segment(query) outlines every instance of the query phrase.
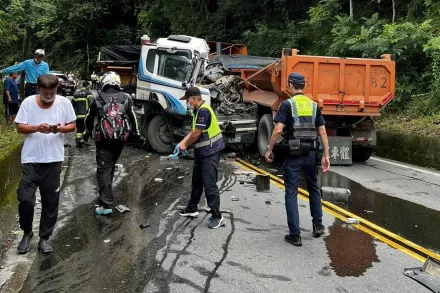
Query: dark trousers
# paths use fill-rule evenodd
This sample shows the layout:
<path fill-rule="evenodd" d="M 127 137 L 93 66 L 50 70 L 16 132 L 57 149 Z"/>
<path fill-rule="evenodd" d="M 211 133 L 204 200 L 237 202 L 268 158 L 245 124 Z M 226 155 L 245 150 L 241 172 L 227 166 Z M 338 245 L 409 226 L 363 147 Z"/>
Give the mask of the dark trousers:
<path fill-rule="evenodd" d="M 198 210 L 198 205 L 200 200 L 204 189 L 208 205 L 211 209 L 212 216 L 216 218 L 221 218 L 220 205 L 220 197 L 219 190 L 217 186 L 218 170 L 220 158 L 220 152 L 204 157 L 195 159 L 192 178 L 192 188 L 191 197 L 186 210 L 189 212 L 194 212 Z"/>
<path fill-rule="evenodd" d="M 92 80 L 92 89 L 96 89 L 97 81 L 96 80 Z"/>
<path fill-rule="evenodd" d="M 26 232 L 32 232 L 34 212 L 34 207 L 36 203 L 36 189 L 39 188 L 41 196 L 41 200 L 42 208 L 40 221 L 39 236 L 46 239 L 51 236 L 57 220 L 59 203 L 61 166 L 62 162 L 56 162 L 52 163 L 26 163 L 22 165 L 22 177 L 17 192 L 19 204 L 19 218 L 20 228 Z"/>
<path fill-rule="evenodd" d="M 284 163 L 285 202 L 290 235 L 300 235 L 300 228 L 298 206 L 297 201 L 297 197 L 299 185 L 299 176 L 301 169 L 304 170 L 304 174 L 305 176 L 307 189 L 309 193 L 310 210 L 313 222 L 322 222 L 322 208 L 320 191 L 317 182 L 317 165 L 315 156 L 315 152 L 311 152 L 308 156 L 303 156 L 287 157 Z"/>
<path fill-rule="evenodd" d="M 113 204 L 114 198 L 112 189 L 112 185 L 115 169 L 115 165 L 123 149 L 123 144 L 112 145 L 101 143 L 96 145 L 97 178 L 98 183 L 99 197 L 99 204 L 106 208 L 113 208 Z"/>
<path fill-rule="evenodd" d="M 36 95 L 38 92 L 37 88 L 37 84 L 27 83 L 26 82 L 24 91 L 25 97 L 26 98 L 32 95 Z"/>
<path fill-rule="evenodd" d="M 80 142 L 80 141 L 85 130 L 85 119 L 83 118 L 77 118 L 76 121 L 77 132 L 76 133 L 76 142 Z"/>

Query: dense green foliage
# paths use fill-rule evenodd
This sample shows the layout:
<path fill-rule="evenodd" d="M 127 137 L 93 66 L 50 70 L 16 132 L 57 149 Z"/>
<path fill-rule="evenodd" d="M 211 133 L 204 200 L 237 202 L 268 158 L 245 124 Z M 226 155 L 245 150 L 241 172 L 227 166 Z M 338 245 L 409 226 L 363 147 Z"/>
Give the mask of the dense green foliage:
<path fill-rule="evenodd" d="M 153 38 L 175 34 L 184 34 L 228 42 L 243 42 L 247 44 L 252 55 L 279 56 L 283 47 L 295 47 L 303 54 L 378 58 L 385 53 L 394 54 L 397 62 L 397 95 L 389 110 L 395 112 L 434 114 L 440 110 L 440 1 L 436 0 L 264 0 L 79 0 L 0 0 L 0 66 L 6 66 L 30 56 L 35 48 L 41 47 L 47 50 L 47 58 L 52 68 L 60 70 L 77 70 L 86 75 L 94 69 L 96 57 L 100 46 L 111 44 L 137 44 L 141 35 L 147 34 Z"/>

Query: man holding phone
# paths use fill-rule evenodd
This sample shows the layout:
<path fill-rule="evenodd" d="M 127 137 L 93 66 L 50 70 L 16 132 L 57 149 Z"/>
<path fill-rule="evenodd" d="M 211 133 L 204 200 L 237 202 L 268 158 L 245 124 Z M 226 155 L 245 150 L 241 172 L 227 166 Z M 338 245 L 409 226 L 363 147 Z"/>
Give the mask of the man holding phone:
<path fill-rule="evenodd" d="M 64 133 L 74 132 L 76 128 L 76 117 L 71 103 L 67 98 L 57 95 L 58 77 L 48 74 L 39 76 L 37 82 L 39 95 L 31 96 L 24 100 L 15 119 L 17 132 L 26 135 L 21 155 L 22 171 L 22 177 L 17 192 L 19 204 L 19 218 L 20 228 L 25 232 L 18 248 L 18 252 L 23 254 L 28 252 L 33 234 L 32 228 L 33 224 L 34 208 L 36 201 L 36 188 L 40 189 L 42 209 L 39 232 L 40 240 L 38 246 L 38 250 L 43 253 L 50 253 L 52 249 L 48 242 L 49 237 L 51 236 L 57 220 L 60 189 L 61 164 L 64 160 Z"/>

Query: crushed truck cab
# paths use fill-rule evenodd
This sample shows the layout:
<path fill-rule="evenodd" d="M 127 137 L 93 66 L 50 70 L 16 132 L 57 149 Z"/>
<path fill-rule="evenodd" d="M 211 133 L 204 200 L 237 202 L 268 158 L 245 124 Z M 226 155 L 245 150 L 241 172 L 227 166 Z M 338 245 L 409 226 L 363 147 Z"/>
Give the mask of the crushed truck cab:
<path fill-rule="evenodd" d="M 142 118 L 144 132 L 151 146 L 160 153 L 170 153 L 183 136 L 190 131 L 190 113 L 186 106 L 186 101 L 179 100 L 189 86 L 197 86 L 200 90 L 203 98 L 214 110 L 226 142 L 231 148 L 242 149 L 257 144 L 260 155 L 264 156 L 273 128 L 273 118 L 281 102 L 290 97 L 287 80 L 288 75 L 292 72 L 298 72 L 304 75 L 306 79 L 305 94 L 317 103 L 327 122 L 326 128 L 329 136 L 331 161 L 334 164 L 349 165 L 354 161 L 362 162 L 368 160 L 376 146 L 376 134 L 372 117 L 380 116 L 380 111 L 394 98 L 395 86 L 395 64 L 390 55 L 385 55 L 380 59 L 345 58 L 299 55 L 296 49 L 283 49 L 280 58 L 271 58 L 246 55 L 248 50 L 245 45 L 210 42 L 189 36 L 173 35 L 166 38 L 160 38 L 154 43 L 143 43 L 139 64 L 135 100 Z"/>

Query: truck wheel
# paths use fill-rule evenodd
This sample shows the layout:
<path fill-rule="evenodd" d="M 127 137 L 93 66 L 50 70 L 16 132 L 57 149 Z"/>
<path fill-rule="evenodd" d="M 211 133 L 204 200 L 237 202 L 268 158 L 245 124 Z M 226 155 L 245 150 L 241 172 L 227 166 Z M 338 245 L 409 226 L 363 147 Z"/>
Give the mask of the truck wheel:
<path fill-rule="evenodd" d="M 272 115 L 270 114 L 264 114 L 261 118 L 258 127 L 257 141 L 258 151 L 261 157 L 265 157 L 264 156 L 267 150 L 267 145 L 268 145 L 274 128 Z"/>
<path fill-rule="evenodd" d="M 148 127 L 148 140 L 153 149 L 159 153 L 168 153 L 168 154 L 173 152 L 173 147 L 171 143 L 171 135 L 170 130 L 165 120 L 161 115 L 156 115 L 151 121 Z"/>
<path fill-rule="evenodd" d="M 353 148 L 353 154 L 352 152 L 353 160 L 354 162 L 358 163 L 362 163 L 367 161 L 371 156 L 373 152 L 373 148 L 358 147 L 357 148 Z"/>

